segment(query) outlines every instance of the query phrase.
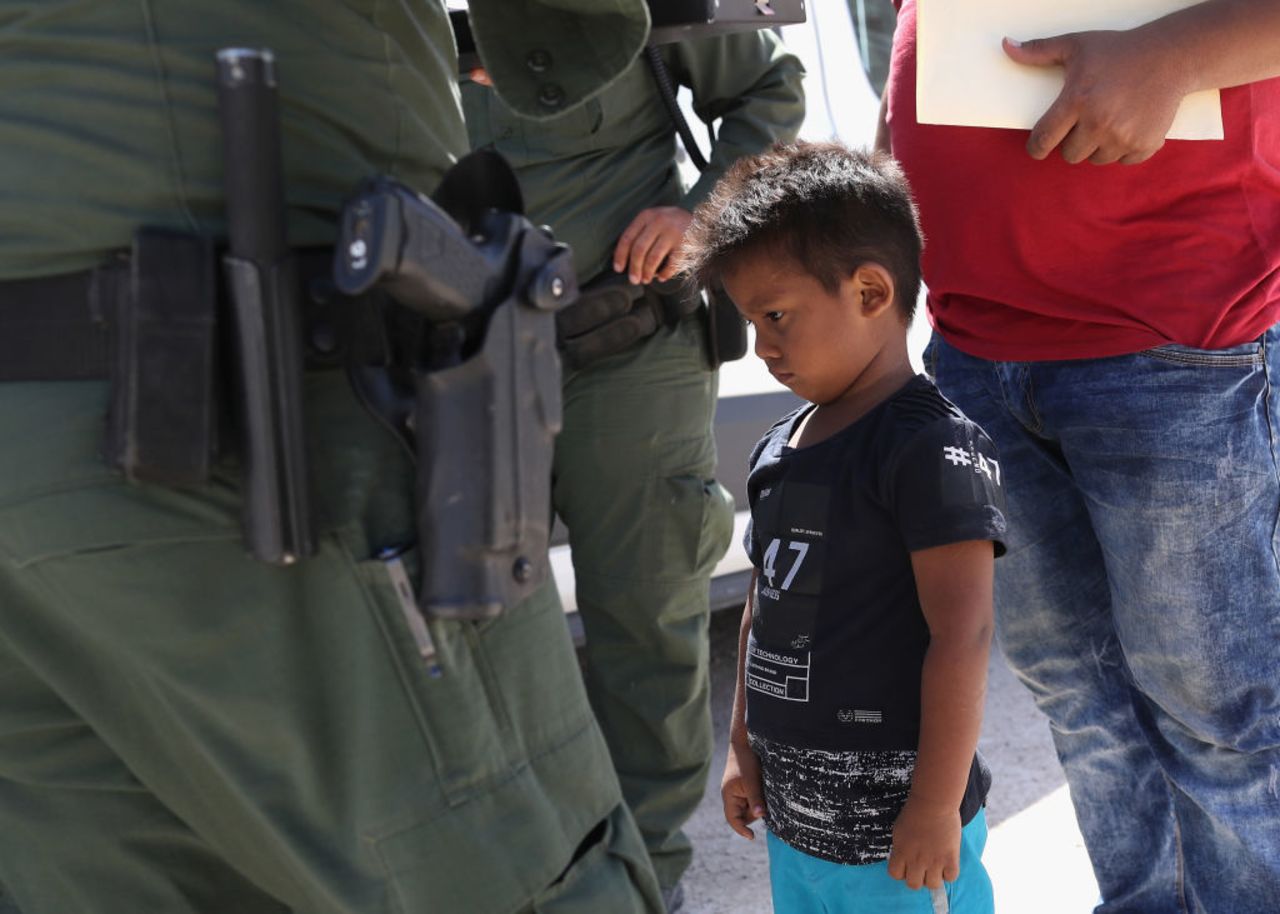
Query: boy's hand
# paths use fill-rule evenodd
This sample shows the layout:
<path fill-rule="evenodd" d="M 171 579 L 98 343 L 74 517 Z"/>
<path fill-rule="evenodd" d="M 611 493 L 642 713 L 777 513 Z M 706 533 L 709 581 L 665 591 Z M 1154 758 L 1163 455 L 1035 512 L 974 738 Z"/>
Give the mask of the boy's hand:
<path fill-rule="evenodd" d="M 692 219 L 691 212 L 677 206 L 660 206 L 646 209 L 637 214 L 617 242 L 613 256 L 613 269 L 617 272 L 627 271 L 632 284 L 648 284 L 656 278 L 665 281 L 675 275 L 678 256 L 685 233 Z"/>
<path fill-rule="evenodd" d="M 888 872 L 891 877 L 903 881 L 914 891 L 926 886 L 932 889 L 943 888 L 943 881 L 955 881 L 959 875 L 959 858 L 961 827 L 959 811 L 953 807 L 942 807 L 908 799 L 894 825 L 892 846 L 888 862 Z"/>
<path fill-rule="evenodd" d="M 721 793 L 725 818 L 732 830 L 752 841 L 756 837 L 748 825 L 764 816 L 765 811 L 759 762 L 751 748 L 744 744 L 735 744 L 731 741 L 721 786 Z"/>

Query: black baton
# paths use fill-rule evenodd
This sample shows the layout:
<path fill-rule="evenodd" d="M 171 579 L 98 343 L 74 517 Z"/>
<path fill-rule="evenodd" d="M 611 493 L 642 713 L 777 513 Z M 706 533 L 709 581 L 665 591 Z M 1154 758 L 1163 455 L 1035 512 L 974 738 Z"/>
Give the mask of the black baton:
<path fill-rule="evenodd" d="M 218 99 L 224 145 L 224 174 L 229 250 L 224 262 L 234 316 L 241 460 L 243 464 L 244 530 L 247 545 L 256 559 L 286 566 L 312 553 L 315 549 L 303 424 L 301 321 L 295 269 L 287 244 L 277 92 L 273 54 L 268 50 L 228 48 L 217 53 Z"/>

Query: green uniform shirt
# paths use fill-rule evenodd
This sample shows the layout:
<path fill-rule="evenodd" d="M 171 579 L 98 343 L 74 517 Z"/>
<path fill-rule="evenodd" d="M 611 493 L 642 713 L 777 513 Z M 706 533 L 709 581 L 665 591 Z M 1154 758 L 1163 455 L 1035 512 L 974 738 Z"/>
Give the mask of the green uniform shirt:
<path fill-rule="evenodd" d="M 524 191 L 527 214 L 536 222 L 546 223 L 573 248 L 580 279 L 587 280 L 611 265 L 612 252 L 619 236 L 639 211 L 651 206 L 678 204 L 690 209 L 707 196 L 723 172 L 740 156 L 761 152 L 774 142 L 794 139 L 804 118 L 803 68 L 798 58 L 786 51 L 775 33 L 761 30 L 666 45 L 661 50 L 675 81 L 692 89 L 695 111 L 705 122 L 721 119 L 709 167 L 687 193 L 682 190 L 676 166 L 676 134 L 646 61 L 637 58 L 608 89 L 575 110 L 548 121 L 535 121 L 507 106 L 492 90 L 468 80 L 461 85 L 468 132 L 475 147 L 491 145 L 513 163 Z M 546 59 L 532 56 L 527 63 L 531 70 Z"/>
<path fill-rule="evenodd" d="M 20 0 L 0 5 L 0 169 L 6 201 L 0 213 L 0 278 L 48 275 L 89 268 L 128 244 L 140 224 L 220 232 L 223 226 L 221 152 L 215 93 L 215 51 L 226 46 L 271 47 L 277 59 L 291 244 L 332 242 L 339 205 L 364 176 L 383 171 L 427 192 L 467 145 L 456 93 L 456 53 L 442 0 L 102 0 L 74 3 Z M 537 117 L 571 109 L 628 65 L 643 43 L 649 23 L 645 0 L 472 0 L 473 31 L 503 95 L 518 109 Z M 534 74 L 523 63 L 535 49 L 554 53 L 556 65 Z"/>

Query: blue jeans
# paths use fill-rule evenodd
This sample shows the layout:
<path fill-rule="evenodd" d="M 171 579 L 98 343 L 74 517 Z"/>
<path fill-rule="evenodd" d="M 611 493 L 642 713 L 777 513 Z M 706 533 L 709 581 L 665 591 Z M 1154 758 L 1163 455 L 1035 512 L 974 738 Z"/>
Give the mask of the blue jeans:
<path fill-rule="evenodd" d="M 845 865 L 817 858 L 791 847 L 771 833 L 767 833 L 772 901 L 775 914 L 992 914 L 994 905 L 991 882 L 981 860 L 988 833 L 984 810 L 980 811 L 961 831 L 960 874 L 956 881 L 944 884 L 944 888 L 913 890 L 888 874 L 887 861 L 864 865 Z"/>
<path fill-rule="evenodd" d="M 1280 333 L 1274 328 L 1257 342 L 1215 352 L 1168 346 L 1122 357 L 1056 362 L 996 363 L 964 355 L 935 336 L 924 359 L 945 394 L 987 431 L 999 450 L 1009 509 L 1008 554 L 996 563 L 997 636 L 1010 663 L 1048 718 L 1100 888 L 1099 914 L 1276 914 L 1280 909 L 1280 557 L 1278 553 L 1280 414 Z"/>

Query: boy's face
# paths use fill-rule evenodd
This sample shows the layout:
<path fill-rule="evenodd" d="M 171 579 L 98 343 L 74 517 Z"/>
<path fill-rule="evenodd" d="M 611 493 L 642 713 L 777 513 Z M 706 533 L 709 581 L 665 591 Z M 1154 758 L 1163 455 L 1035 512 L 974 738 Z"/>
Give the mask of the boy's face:
<path fill-rule="evenodd" d="M 763 251 L 744 254 L 721 278 L 726 291 L 755 331 L 755 351 L 778 381 L 809 402 L 827 406 L 853 390 L 866 370 L 894 335 L 905 336 L 905 329 L 895 310 L 892 278 L 879 264 L 867 264 L 843 280 L 834 294 L 792 260 Z"/>

